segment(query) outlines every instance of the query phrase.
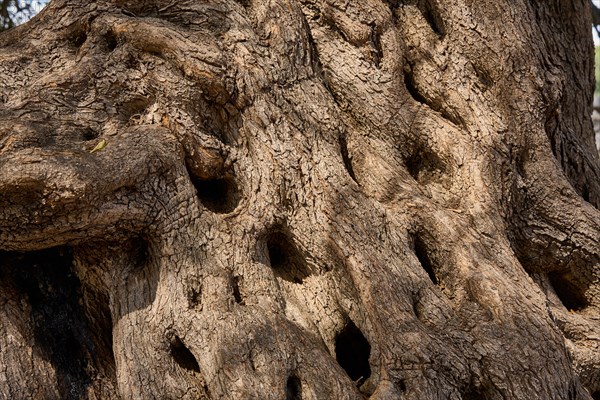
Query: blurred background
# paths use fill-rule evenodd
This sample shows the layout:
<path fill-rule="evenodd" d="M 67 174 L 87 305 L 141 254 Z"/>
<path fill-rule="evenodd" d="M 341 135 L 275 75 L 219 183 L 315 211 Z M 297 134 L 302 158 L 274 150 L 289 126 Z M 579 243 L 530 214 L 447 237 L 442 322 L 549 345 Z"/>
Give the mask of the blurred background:
<path fill-rule="evenodd" d="M 0 0 L 0 31 L 8 29 L 25 22 L 30 19 L 40 11 L 48 2 L 48 0 Z"/>

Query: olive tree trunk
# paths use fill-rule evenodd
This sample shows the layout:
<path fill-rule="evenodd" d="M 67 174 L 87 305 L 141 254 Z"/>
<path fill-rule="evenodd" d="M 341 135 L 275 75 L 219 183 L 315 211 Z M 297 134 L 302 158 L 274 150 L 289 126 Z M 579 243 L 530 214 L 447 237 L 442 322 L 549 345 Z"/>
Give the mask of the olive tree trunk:
<path fill-rule="evenodd" d="M 366 0 L 112 1 L 54 0 L 35 19 L 0 36 L 0 399 L 464 399 L 600 399 L 600 166 L 592 132 L 593 54 L 588 0 Z"/>

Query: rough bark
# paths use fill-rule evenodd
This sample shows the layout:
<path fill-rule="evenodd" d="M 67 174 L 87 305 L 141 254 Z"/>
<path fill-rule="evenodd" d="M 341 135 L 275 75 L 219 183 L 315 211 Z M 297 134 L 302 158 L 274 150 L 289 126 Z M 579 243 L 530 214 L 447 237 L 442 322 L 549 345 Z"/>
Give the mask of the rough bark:
<path fill-rule="evenodd" d="M 452 0 L 382 0 L 114 1 L 55 0 L 35 19 L 0 36 L 0 398 L 175 399 L 585 399 L 600 398 L 600 212 L 600 170 L 591 123 L 593 68 L 590 6 L 586 0 Z"/>

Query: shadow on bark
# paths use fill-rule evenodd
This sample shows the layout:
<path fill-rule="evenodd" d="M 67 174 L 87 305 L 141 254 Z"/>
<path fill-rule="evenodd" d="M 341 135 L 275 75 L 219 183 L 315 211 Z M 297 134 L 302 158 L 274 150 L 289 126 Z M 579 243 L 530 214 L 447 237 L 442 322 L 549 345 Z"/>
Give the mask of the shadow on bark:
<path fill-rule="evenodd" d="M 54 366 L 57 378 L 57 387 L 63 399 L 75 399 L 84 398 L 88 387 L 98 378 L 115 380 L 115 363 L 112 351 L 112 322 L 107 308 L 86 311 L 83 305 L 81 283 L 73 271 L 73 256 L 70 248 L 52 248 L 47 250 L 25 253 L 7 252 L 0 255 L 0 286 L 5 290 L 12 290 L 21 300 L 29 303 L 29 319 L 32 332 L 22 332 L 24 337 L 33 336 L 33 351 L 38 352 L 40 357 L 48 361 Z M 86 316 L 90 314 L 95 315 L 97 320 L 92 321 Z"/>
<path fill-rule="evenodd" d="M 266 246 L 268 254 L 269 264 L 274 271 L 275 275 L 287 281 L 295 283 L 302 283 L 304 279 L 311 275 L 311 271 L 304 258 L 297 248 L 290 239 L 288 234 L 282 228 L 277 228 L 267 236 L 266 242 Z"/>
<path fill-rule="evenodd" d="M 198 197 L 204 206 L 211 211 L 215 213 L 225 214 L 233 211 L 238 205 L 240 198 L 239 190 L 234 180 L 230 178 L 222 178 L 218 179 L 204 180 L 193 179 L 193 182 L 196 189 Z"/>
<path fill-rule="evenodd" d="M 359 385 L 366 381 L 371 375 L 371 368 L 369 362 L 371 347 L 368 341 L 364 336 L 360 329 L 356 326 L 352 320 L 348 320 L 346 325 L 336 338 L 335 345 L 336 358 L 341 367 L 343 368 L 351 379 Z"/>

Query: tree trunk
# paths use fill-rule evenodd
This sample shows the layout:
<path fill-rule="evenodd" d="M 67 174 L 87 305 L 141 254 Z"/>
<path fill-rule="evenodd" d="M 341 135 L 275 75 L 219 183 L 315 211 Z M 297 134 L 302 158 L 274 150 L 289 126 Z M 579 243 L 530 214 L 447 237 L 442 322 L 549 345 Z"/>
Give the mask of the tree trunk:
<path fill-rule="evenodd" d="M 593 57 L 588 0 L 453 0 L 337 0 L 113 1 L 54 0 L 34 20 L 0 35 L 0 376 L 0 398 L 7 399 L 484 399 L 600 399 L 600 167 L 592 130 Z"/>

